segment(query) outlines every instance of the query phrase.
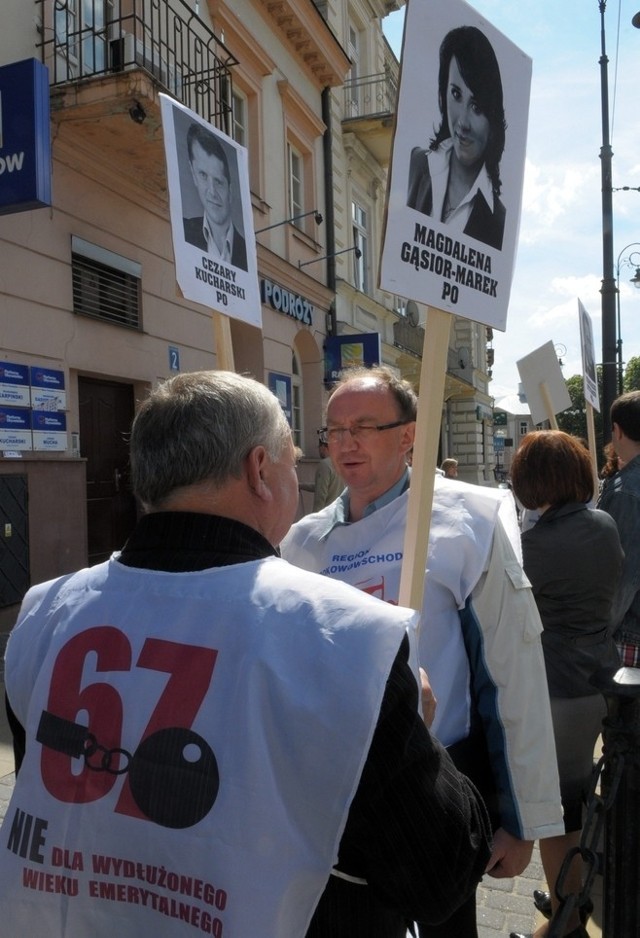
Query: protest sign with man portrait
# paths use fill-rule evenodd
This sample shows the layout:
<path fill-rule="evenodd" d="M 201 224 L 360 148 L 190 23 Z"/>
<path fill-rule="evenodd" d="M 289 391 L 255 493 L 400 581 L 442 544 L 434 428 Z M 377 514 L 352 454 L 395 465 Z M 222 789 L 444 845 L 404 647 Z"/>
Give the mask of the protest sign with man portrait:
<path fill-rule="evenodd" d="M 213 309 L 256 326 L 261 327 L 260 301 L 246 149 L 192 111 L 165 95 L 161 95 L 172 231 L 178 285 L 186 298 L 202 303 Z"/>

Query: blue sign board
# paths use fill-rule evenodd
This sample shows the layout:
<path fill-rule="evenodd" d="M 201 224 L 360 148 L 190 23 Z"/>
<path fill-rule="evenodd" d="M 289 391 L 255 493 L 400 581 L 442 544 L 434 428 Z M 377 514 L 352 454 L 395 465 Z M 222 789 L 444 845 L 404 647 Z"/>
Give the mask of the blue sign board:
<path fill-rule="evenodd" d="M 332 384 L 337 380 L 340 372 L 348 367 L 357 366 L 369 367 L 379 364 L 381 360 L 380 341 L 380 333 L 368 333 L 327 337 L 325 341 L 325 384 Z"/>
<path fill-rule="evenodd" d="M 168 348 L 169 362 L 169 366 L 171 371 L 180 372 L 180 356 L 178 348 L 170 345 Z"/>
<path fill-rule="evenodd" d="M 30 402 L 29 385 L 29 366 L 0 361 L 0 405 L 11 405 L 19 407 L 28 407 Z"/>
<path fill-rule="evenodd" d="M 31 414 L 30 410 L 8 407 L 0 407 L 0 447 L 6 450 L 32 450 L 31 422 Z"/>
<path fill-rule="evenodd" d="M 32 388 L 49 389 L 56 391 L 63 391 L 65 387 L 64 372 L 60 370 L 45 368 L 38 366 L 30 366 L 30 375 L 31 384 Z"/>
<path fill-rule="evenodd" d="M 17 364 L 6 362 L 0 362 L 0 384 L 27 386 L 29 385 L 29 366 L 21 364 Z"/>
<path fill-rule="evenodd" d="M 33 443 L 33 449 L 39 451 L 63 451 L 67 449 L 66 419 L 65 414 L 48 411 L 41 411 L 33 410 L 31 416 Z"/>
<path fill-rule="evenodd" d="M 37 366 L 30 366 L 31 404 L 34 410 L 45 410 L 52 411 L 66 409 L 65 375 L 64 371 Z"/>
<path fill-rule="evenodd" d="M 10 214 L 51 205 L 51 154 L 48 69 L 35 59 L 28 59 L 0 67 L 0 214 Z"/>

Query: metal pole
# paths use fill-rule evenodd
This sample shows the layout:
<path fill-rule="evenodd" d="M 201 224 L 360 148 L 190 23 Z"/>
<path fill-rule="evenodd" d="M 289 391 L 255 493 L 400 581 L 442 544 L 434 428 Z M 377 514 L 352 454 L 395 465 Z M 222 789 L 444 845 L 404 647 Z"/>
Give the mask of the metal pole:
<path fill-rule="evenodd" d="M 602 370 L 603 386 L 602 390 L 603 444 L 611 441 L 610 409 L 616 394 L 617 347 L 616 334 L 616 286 L 613 274 L 613 220 L 612 197 L 612 154 L 609 131 L 608 80 L 608 59 L 606 54 L 605 25 L 606 0 L 599 0 L 601 27 L 601 54 L 600 61 L 602 132 L 601 160 L 603 276 L 601 289 L 602 347 Z"/>
<path fill-rule="evenodd" d="M 603 938 L 623 938 L 640 935 L 640 819 L 638 815 L 640 800 L 640 669 L 622 668 L 615 673 L 599 671 L 591 681 L 603 694 L 607 702 L 608 714 L 603 723 L 603 751 L 605 762 L 601 782 L 601 798 L 606 802 L 613 797 L 605 816 L 604 833 L 603 882 Z"/>
<path fill-rule="evenodd" d="M 617 341 L 616 345 L 617 351 L 617 394 L 620 395 L 623 393 L 623 344 L 621 328 L 620 293 L 620 255 L 616 265 L 616 296 L 617 318 Z"/>
<path fill-rule="evenodd" d="M 626 251 L 633 247 L 640 247 L 640 242 L 632 242 L 624 247 L 618 255 L 615 266 L 616 274 L 616 285 L 617 325 L 617 358 L 618 380 L 618 395 L 623 394 L 623 344 L 621 328 L 620 280 L 620 271 L 622 258 Z M 632 258 L 634 254 L 640 254 L 640 252 L 630 252 L 627 262 L 630 267 L 637 266 L 633 264 Z"/>

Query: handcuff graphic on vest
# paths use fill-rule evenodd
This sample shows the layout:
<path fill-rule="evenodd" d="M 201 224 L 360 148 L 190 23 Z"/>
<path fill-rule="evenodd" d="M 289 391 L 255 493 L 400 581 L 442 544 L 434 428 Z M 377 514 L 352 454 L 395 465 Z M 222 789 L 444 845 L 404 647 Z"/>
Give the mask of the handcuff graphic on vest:
<path fill-rule="evenodd" d="M 125 634 L 111 626 L 98 626 L 77 634 L 62 647 L 53 666 L 47 709 L 42 710 L 36 740 L 43 745 L 41 767 L 43 783 L 51 795 L 61 801 L 94 801 L 108 794 L 119 776 L 127 776 L 114 811 L 130 816 L 144 817 L 161 826 L 179 829 L 193 826 L 209 813 L 219 792 L 219 772 L 214 752 L 204 738 L 190 728 L 209 687 L 217 656 L 217 650 L 150 638 L 145 640 L 135 667 L 171 674 L 134 753 L 119 746 L 122 723 L 122 699 L 113 685 L 97 682 L 80 689 L 84 663 L 88 653 L 98 654 L 98 670 L 131 671 L 131 646 Z M 89 713 L 88 727 L 75 722 L 80 710 Z M 73 759 L 82 759 L 85 763 L 80 773 L 72 772 Z"/>

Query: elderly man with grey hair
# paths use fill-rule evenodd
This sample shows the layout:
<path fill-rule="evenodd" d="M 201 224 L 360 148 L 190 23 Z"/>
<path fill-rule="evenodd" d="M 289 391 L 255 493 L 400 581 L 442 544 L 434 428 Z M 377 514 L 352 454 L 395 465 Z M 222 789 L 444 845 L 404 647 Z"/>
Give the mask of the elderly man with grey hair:
<path fill-rule="evenodd" d="M 156 388 L 139 408 L 131 433 L 132 481 L 145 512 L 122 551 L 102 564 L 33 588 L 26 596 L 6 654 L 6 684 L 20 756 L 0 854 L 0 901 L 4 934 L 135 938 L 157 932 L 174 937 L 204 933 L 277 938 L 404 937 L 411 919 L 444 920 L 473 890 L 489 858 L 488 821 L 481 798 L 429 732 L 418 713 L 418 686 L 408 663 L 407 629 L 413 626 L 414 612 L 384 605 L 348 586 L 296 569 L 278 556 L 277 547 L 295 515 L 298 493 L 291 433 L 277 399 L 259 382 L 227 372 L 181 374 Z"/>

